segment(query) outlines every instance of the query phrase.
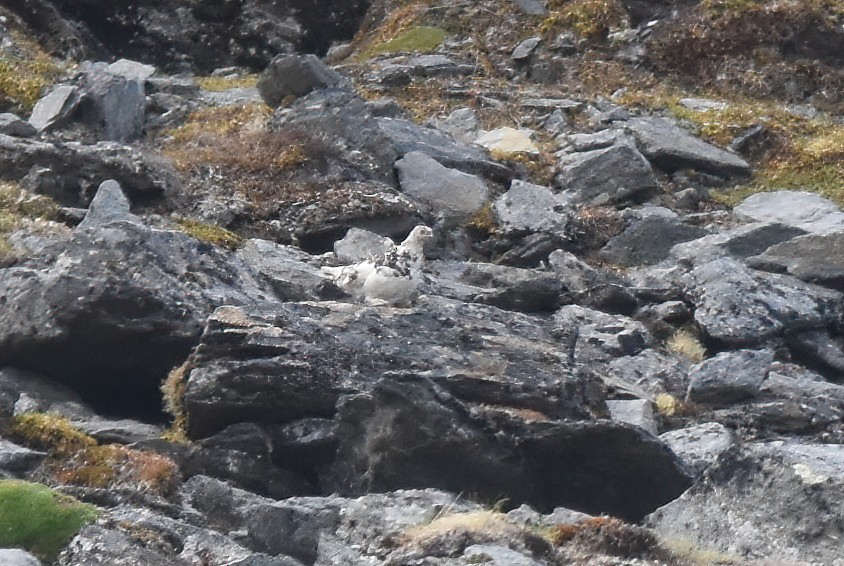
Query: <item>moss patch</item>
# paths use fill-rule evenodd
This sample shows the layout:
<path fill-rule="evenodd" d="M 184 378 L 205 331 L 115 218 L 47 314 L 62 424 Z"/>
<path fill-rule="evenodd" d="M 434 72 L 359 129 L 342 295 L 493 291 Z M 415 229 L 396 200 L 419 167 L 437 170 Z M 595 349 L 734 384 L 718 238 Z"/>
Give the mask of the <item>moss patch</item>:
<path fill-rule="evenodd" d="M 23 441 L 28 445 L 38 449 L 48 451 L 55 455 L 64 456 L 69 456 L 79 451 L 96 445 L 95 440 L 88 435 L 74 427 L 66 417 L 49 413 L 29 412 L 13 417 L 11 428 L 12 434 Z"/>
<path fill-rule="evenodd" d="M 214 92 L 220 92 L 236 88 L 251 88 L 256 86 L 258 81 L 258 74 L 247 74 L 230 77 L 210 76 L 204 77 L 200 77 L 196 79 L 200 87 L 204 90 Z"/>
<path fill-rule="evenodd" d="M 382 53 L 414 52 L 421 53 L 430 52 L 437 48 L 447 36 L 447 32 L 440 28 L 424 26 L 420 26 L 406 30 L 394 38 L 373 47 L 366 51 L 361 57 L 365 59 Z"/>
<path fill-rule="evenodd" d="M 0 480 L 0 547 L 20 547 L 34 554 L 46 562 L 52 562 L 82 526 L 96 519 L 98 513 L 95 507 L 81 503 L 74 499 L 60 494 L 42 485 L 16 480 Z"/>
<path fill-rule="evenodd" d="M 244 243 L 244 238 L 235 233 L 215 225 L 210 224 L 188 219 L 182 219 L 175 221 L 181 231 L 203 242 L 233 250 L 240 248 Z"/>
<path fill-rule="evenodd" d="M 165 439 L 175 442 L 184 443 L 188 441 L 187 432 L 188 418 L 184 406 L 184 397 L 187 385 L 187 378 L 190 371 L 190 361 L 186 362 L 170 371 L 167 377 L 161 385 L 165 410 L 172 418 L 172 423 L 169 430 L 165 432 Z"/>
<path fill-rule="evenodd" d="M 16 31 L 11 31 L 13 46 L 0 48 L 0 107 L 25 112 L 30 111 L 38 100 L 44 87 L 52 83 L 59 74 L 60 69 L 49 55 L 36 43 Z"/>

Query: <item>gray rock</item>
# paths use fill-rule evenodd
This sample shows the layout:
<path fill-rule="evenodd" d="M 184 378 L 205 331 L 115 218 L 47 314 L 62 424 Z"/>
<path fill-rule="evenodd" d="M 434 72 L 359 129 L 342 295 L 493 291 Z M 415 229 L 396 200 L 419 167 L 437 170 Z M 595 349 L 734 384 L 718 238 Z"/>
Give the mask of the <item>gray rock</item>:
<path fill-rule="evenodd" d="M 400 55 L 378 62 L 376 71 L 370 74 L 367 78 L 372 82 L 395 87 L 409 84 L 413 78 L 420 77 L 424 78 L 435 77 L 451 77 L 471 75 L 476 71 L 475 65 L 457 63 L 451 58 L 441 54 L 424 54 L 420 55 Z"/>
<path fill-rule="evenodd" d="M 806 233 L 802 229 L 784 224 L 774 223 L 755 222 L 750 224 L 724 230 L 693 240 L 675 245 L 671 250 L 669 256 L 690 265 L 699 265 L 723 257 L 731 257 L 739 259 L 744 259 L 762 253 L 770 247 Z"/>
<path fill-rule="evenodd" d="M 615 272 L 605 269 L 596 269 L 587 264 L 571 253 L 560 250 L 555 250 L 548 257 L 548 265 L 554 271 L 576 303 L 591 308 L 617 314 L 631 314 L 637 306 L 637 301 L 628 288 L 629 284 Z"/>
<path fill-rule="evenodd" d="M 527 14 L 534 15 L 543 15 L 547 13 L 547 9 L 544 0 L 513 0 L 514 4 L 522 11 Z"/>
<path fill-rule="evenodd" d="M 122 58 L 108 65 L 107 69 L 109 73 L 131 80 L 143 82 L 150 78 L 156 73 L 156 69 L 153 65 L 149 65 L 127 59 Z"/>
<path fill-rule="evenodd" d="M 612 420 L 618 422 L 625 423 L 639 427 L 655 436 L 658 434 L 657 425 L 651 402 L 645 399 L 622 399 L 618 400 L 609 400 L 606 402 Z"/>
<path fill-rule="evenodd" d="M 22 265 L 0 271 L 0 293 L 11 307 L 0 310 L 0 363 L 36 370 L 86 391 L 92 398 L 122 400 L 139 411 L 147 402 L 147 410 L 158 413 L 160 405 L 159 383 L 170 369 L 182 361 L 200 334 L 207 314 L 220 304 L 239 304 L 270 298 L 249 275 L 249 270 L 229 254 L 180 232 L 151 229 L 125 213 L 125 202 L 121 203 L 114 184 L 105 183 L 105 192 L 87 223 L 75 230 L 70 240 L 48 248 Z"/>
<path fill-rule="evenodd" d="M 521 553 L 510 549 L 505 546 L 486 544 L 476 544 L 467 547 L 463 552 L 463 556 L 469 564 L 475 564 L 480 563 L 492 566 L 541 566 L 541 563 L 536 561 Z"/>
<path fill-rule="evenodd" d="M 107 180 L 100 185 L 88 208 L 86 215 L 82 222 L 78 225 L 77 229 L 82 231 L 87 230 L 94 230 L 113 223 L 125 222 L 138 225 L 141 223 L 141 219 L 130 212 L 130 203 L 118 182 L 114 180 Z"/>
<path fill-rule="evenodd" d="M 47 130 L 61 125 L 77 108 L 81 99 L 79 89 L 74 86 L 61 85 L 57 87 L 47 95 L 41 98 L 34 107 L 28 122 L 39 132 Z"/>
<path fill-rule="evenodd" d="M 844 445 L 816 445 L 779 441 L 751 444 L 744 448 L 723 453 L 703 479 L 679 498 L 660 509 L 649 517 L 647 522 L 662 538 L 687 540 L 696 545 L 732 555 L 754 557 L 774 557 L 778 560 L 832 564 L 840 558 L 840 541 L 844 533 L 844 506 L 840 494 L 844 486 Z"/>
<path fill-rule="evenodd" d="M 776 222 L 795 227 L 814 234 L 824 234 L 844 231 L 844 213 L 831 201 L 817 194 L 799 191 L 777 191 L 775 192 L 763 192 L 752 195 L 734 208 L 734 214 L 762 222 Z"/>
<path fill-rule="evenodd" d="M 727 108 L 728 104 L 724 102 L 709 99 L 699 98 L 683 98 L 678 101 L 681 105 L 687 108 L 698 111 L 717 110 L 723 110 Z"/>
<path fill-rule="evenodd" d="M 719 354 L 690 368 L 689 374 L 690 382 L 687 397 L 689 401 L 719 406 L 725 406 L 756 396 L 767 376 L 774 358 L 774 353 L 769 350 L 738 350 Z"/>
<path fill-rule="evenodd" d="M 321 531 L 332 531 L 338 522 L 340 509 L 329 507 L 317 510 L 309 506 L 297 506 L 293 501 L 279 506 L 264 506 L 257 508 L 249 518 L 247 525 L 249 539 L 252 547 L 272 555 L 286 554 L 307 564 L 314 564 L 319 556 L 319 545 Z"/>
<path fill-rule="evenodd" d="M 436 160 L 422 152 L 414 151 L 408 153 L 395 164 L 399 174 L 399 180 L 403 193 L 426 207 L 428 211 L 445 220 L 447 224 L 461 224 L 482 208 L 489 199 L 489 189 L 480 178 L 442 165 Z"/>
<path fill-rule="evenodd" d="M 536 269 L 527 269 L 491 264 L 460 262 L 437 262 L 431 266 L 436 274 L 429 293 L 469 302 L 474 302 L 491 305 L 503 309 L 524 312 L 552 312 L 562 304 L 572 302 L 564 285 L 555 273 Z"/>
<path fill-rule="evenodd" d="M 671 431 L 661 434 L 660 438 L 681 458 L 688 468 L 694 471 L 696 477 L 700 478 L 706 470 L 714 464 L 720 455 L 735 445 L 734 437 L 727 428 L 717 423 L 704 423 L 697 425 L 692 425 L 685 428 Z"/>
<path fill-rule="evenodd" d="M 334 244 L 334 253 L 340 263 L 346 265 L 376 257 L 382 257 L 388 252 L 395 248 L 395 244 L 391 239 L 369 231 L 356 228 L 351 228 L 341 240 L 337 240 Z"/>
<path fill-rule="evenodd" d="M 688 386 L 688 363 L 680 358 L 659 352 L 654 349 L 647 349 L 635 355 L 614 359 L 605 365 L 594 368 L 598 378 L 602 380 L 608 390 L 608 394 L 620 398 L 636 397 L 653 401 L 661 394 L 666 393 L 679 397 L 685 396 Z"/>
<path fill-rule="evenodd" d="M 573 393 L 582 387 L 566 371 L 566 354 L 535 318 L 486 306 L 423 296 L 413 308 L 364 307 L 346 303 L 295 303 L 257 308 L 221 307 L 208 320 L 204 338 L 195 354 L 184 397 L 192 438 L 205 437 L 232 423 L 253 421 L 258 414 L 265 423 L 288 423 L 302 418 L 331 416 L 341 395 L 368 389 L 377 378 L 386 374 L 421 373 L 430 377 L 466 401 L 529 407 L 556 415 L 585 415 L 584 398 Z M 463 337 L 481 330 L 509 337 L 504 343 L 465 341 Z M 261 344 L 259 357 L 253 356 L 257 344 Z M 435 357 L 429 356 L 433 348 L 440 353 Z M 285 352 L 296 352 L 295 358 L 288 357 Z M 267 374 L 280 377 L 268 380 Z"/>
<path fill-rule="evenodd" d="M 581 152 L 607 148 L 613 145 L 621 139 L 622 134 L 616 130 L 611 129 L 607 129 L 592 133 L 579 133 L 564 135 L 560 136 L 557 140 L 564 148 L 577 152 Z"/>
<path fill-rule="evenodd" d="M 575 364 L 586 366 L 593 363 L 610 361 L 612 358 L 636 355 L 647 347 L 652 341 L 650 334 L 642 324 L 627 317 L 619 315 L 613 315 L 576 305 L 568 305 L 561 308 L 553 317 L 553 333 L 568 347 Z"/>
<path fill-rule="evenodd" d="M 101 142 L 94 145 L 83 145 L 75 142 L 61 143 L 48 143 L 27 139 L 16 138 L 0 134 L 0 168 L 9 179 L 22 180 L 34 169 L 46 168 L 51 174 L 39 177 L 27 186 L 29 190 L 55 198 L 59 203 L 71 206 L 84 206 L 88 204 L 99 186 L 105 179 L 115 179 L 125 188 L 131 198 L 154 200 L 168 189 L 179 185 L 175 172 L 170 163 L 134 148 L 111 142 Z"/>
<path fill-rule="evenodd" d="M 523 40 L 514 50 L 511 55 L 511 58 L 516 61 L 522 61 L 529 58 L 533 53 L 541 41 L 541 37 L 536 36 Z"/>
<path fill-rule="evenodd" d="M 390 144 L 401 157 L 411 152 L 421 152 L 436 160 L 446 167 L 454 168 L 467 173 L 481 175 L 496 181 L 505 182 L 510 180 L 511 173 L 505 166 L 489 160 L 480 148 L 463 145 L 433 129 L 421 127 L 409 121 L 390 118 L 378 118 L 377 122 L 381 133 L 388 139 Z"/>
<path fill-rule="evenodd" d="M 47 456 L 45 452 L 38 451 L 23 447 L 6 440 L 0 438 L 0 477 L 6 477 L 8 474 L 14 477 L 23 478 L 27 477 L 41 465 Z M 2 559 L 2 550 L 0 550 L 0 563 L 7 564 Z"/>
<path fill-rule="evenodd" d="M 14 114 L 8 113 L 2 113 L 0 116 L 0 134 L 17 137 L 31 137 L 37 134 L 37 129 L 28 122 L 23 120 Z"/>
<path fill-rule="evenodd" d="M 84 100 L 88 102 L 83 108 L 88 121 L 96 128 L 101 129 L 106 140 L 124 142 L 138 137 L 142 131 L 145 112 L 145 88 L 142 80 L 130 79 L 108 72 L 105 64 L 94 64 L 83 70 L 82 77 L 82 91 Z"/>
<path fill-rule="evenodd" d="M 840 337 L 834 337 L 828 329 L 819 329 L 792 333 L 787 338 L 788 347 L 800 358 L 807 361 L 817 367 L 826 369 L 837 375 L 844 375 L 844 349 Z"/>
<path fill-rule="evenodd" d="M 724 258 L 702 264 L 683 277 L 686 297 L 696 306 L 695 319 L 708 336 L 723 343 L 736 347 L 753 347 L 785 332 L 823 328 L 839 317 L 840 293 L 786 276 L 752 271 L 735 260 Z"/>
<path fill-rule="evenodd" d="M 349 397 L 341 401 L 338 414 L 341 442 L 336 463 L 328 485 L 359 491 L 379 491 L 419 485 L 432 485 L 456 491 L 468 490 L 481 494 L 504 493 L 514 501 L 523 501 L 543 510 L 561 506 L 593 512 L 602 511 L 633 519 L 657 501 L 682 491 L 688 484 L 684 471 L 676 466 L 673 455 L 651 435 L 637 428 L 605 422 L 530 421 L 493 409 L 484 414 L 470 413 L 424 379 L 405 379 L 400 381 L 382 380 L 368 393 Z M 495 436 L 493 431 L 502 426 L 506 427 L 506 437 Z M 599 463 L 608 457 L 616 463 L 608 466 Z M 584 491 L 570 489 L 570 485 L 580 485 Z"/>
<path fill-rule="evenodd" d="M 468 144 L 472 142 L 477 135 L 479 124 L 475 111 L 469 107 L 465 107 L 456 109 L 450 113 L 448 117 L 444 119 L 435 121 L 435 124 L 438 129 L 453 137 L 460 142 Z"/>
<path fill-rule="evenodd" d="M 519 180 L 514 180 L 508 191 L 496 200 L 493 206 L 499 228 L 505 232 L 528 233 L 547 232 L 561 235 L 565 230 L 570 220 L 569 199 L 549 188 Z"/>
<path fill-rule="evenodd" d="M 300 97 L 314 90 L 334 86 L 342 82 L 342 77 L 323 63 L 315 54 L 305 55 L 280 55 L 272 60 L 262 74 L 257 85 L 260 95 L 269 106 L 276 107 L 288 96 Z"/>
<path fill-rule="evenodd" d="M 294 247 L 284 246 L 266 240 L 250 239 L 235 253 L 235 259 L 241 262 L 253 273 L 256 280 L 271 291 L 279 301 L 314 300 L 321 298 L 337 298 L 344 293 L 317 267 L 309 263 L 312 257 Z"/>
<path fill-rule="evenodd" d="M 610 239 L 600 252 L 600 257 L 607 262 L 627 267 L 641 265 L 655 264 L 666 258 L 674 245 L 678 243 L 700 238 L 708 234 L 707 230 L 685 223 L 681 219 L 655 215 L 650 215 L 638 221 L 635 221 L 622 232 Z"/>
<path fill-rule="evenodd" d="M 692 168 L 716 175 L 729 176 L 749 176 L 753 170 L 742 158 L 735 154 L 707 143 L 693 136 L 689 132 L 662 118 L 634 118 L 624 123 L 624 127 L 632 133 L 641 152 L 659 168 L 671 172 L 687 168 Z"/>
<path fill-rule="evenodd" d="M 94 416 L 93 410 L 80 399 L 78 395 L 65 386 L 32 373 L 26 372 L 11 368 L 5 368 L 0 371 L 0 418 L 7 419 L 26 412 L 48 412 L 65 416 L 74 420 L 79 419 L 84 420 Z"/>
<path fill-rule="evenodd" d="M 618 203 L 644 197 L 658 188 L 659 184 L 647 160 L 633 147 L 627 144 L 619 143 L 606 148 L 570 154 L 561 159 L 558 174 L 554 181 L 565 190 L 571 191 L 576 202 L 591 204 Z"/>
<path fill-rule="evenodd" d="M 0 549 L 0 563 L 4 564 L 4 566 L 41 566 L 42 563 L 33 555 L 25 551 L 17 549 Z"/>
<path fill-rule="evenodd" d="M 112 419 L 96 416 L 88 418 L 73 420 L 73 426 L 91 436 L 100 442 L 108 443 L 131 444 L 160 438 L 164 432 L 163 427 L 130 419 Z"/>
<path fill-rule="evenodd" d="M 844 288 L 844 232 L 824 234 L 814 234 L 797 237 L 769 248 L 762 254 L 748 259 L 748 265 L 755 268 L 792 275 L 802 280 L 840 289 Z"/>

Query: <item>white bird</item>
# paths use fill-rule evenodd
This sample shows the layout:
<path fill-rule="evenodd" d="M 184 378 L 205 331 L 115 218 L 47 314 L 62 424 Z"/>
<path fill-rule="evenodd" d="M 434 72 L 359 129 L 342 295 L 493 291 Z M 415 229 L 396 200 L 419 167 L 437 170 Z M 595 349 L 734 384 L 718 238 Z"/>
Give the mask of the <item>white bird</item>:
<path fill-rule="evenodd" d="M 352 265 L 336 267 L 323 267 L 322 270 L 332 276 L 337 285 L 357 300 L 372 304 L 385 304 L 393 306 L 409 306 L 419 296 L 418 287 L 424 262 L 424 250 L 426 242 L 433 238 L 433 230 L 426 226 L 416 226 L 402 243 L 389 249 L 384 255 L 362 261 Z"/>

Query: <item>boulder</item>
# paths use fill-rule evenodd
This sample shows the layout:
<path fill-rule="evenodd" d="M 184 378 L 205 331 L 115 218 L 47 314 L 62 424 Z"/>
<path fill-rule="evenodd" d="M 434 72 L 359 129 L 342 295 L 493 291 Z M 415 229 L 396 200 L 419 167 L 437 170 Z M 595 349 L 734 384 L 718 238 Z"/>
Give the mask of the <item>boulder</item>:
<path fill-rule="evenodd" d="M 469 413 L 442 390 L 423 379 L 387 380 L 378 381 L 369 393 L 346 397 L 340 404 L 338 415 L 340 442 L 337 461 L 326 482 L 336 490 L 356 492 L 380 491 L 424 485 L 490 495 L 496 494 L 549 511 L 558 505 L 593 513 L 604 512 L 636 521 L 657 502 L 671 500 L 690 485 L 686 473 L 669 450 L 651 435 L 636 427 L 605 422 L 582 422 L 526 419 L 500 411 Z"/>
<path fill-rule="evenodd" d="M 801 191 L 789 191 L 784 190 L 773 192 L 761 192 L 750 196 L 734 208 L 734 214 L 740 217 L 745 217 L 762 222 L 779 223 L 798 228 L 812 234 L 826 234 L 844 231 L 844 214 L 835 203 L 817 194 Z"/>
<path fill-rule="evenodd" d="M 639 150 L 653 163 L 658 167 L 669 172 L 690 168 L 721 176 L 750 176 L 752 169 L 749 164 L 736 154 L 707 143 L 692 135 L 684 129 L 663 118 L 644 117 L 630 119 L 622 124 L 635 137 Z"/>
<path fill-rule="evenodd" d="M 696 425 L 690 425 L 684 428 L 662 433 L 659 438 L 667 444 L 675 454 L 679 456 L 686 466 L 693 471 L 697 479 L 701 478 L 705 471 L 717 462 L 719 456 L 735 445 L 734 435 L 724 426 L 718 423 L 709 422 Z"/>
<path fill-rule="evenodd" d="M 546 232 L 556 234 L 563 234 L 570 220 L 569 199 L 548 187 L 537 185 L 521 180 L 513 180 L 509 190 L 496 200 L 493 207 L 499 229 L 509 233 L 529 233 Z"/>
<path fill-rule="evenodd" d="M 134 148 L 113 142 L 101 142 L 94 145 L 84 145 L 77 142 L 49 143 L 28 139 L 17 138 L 0 134 L 0 167 L 7 179 L 20 180 L 32 191 L 55 198 L 59 203 L 70 206 L 85 206 L 90 202 L 100 184 L 107 179 L 117 180 L 125 189 L 131 199 L 140 202 L 150 202 L 179 185 L 176 174 L 169 162 Z M 41 175 L 36 173 L 43 168 L 49 174 Z"/>
<path fill-rule="evenodd" d="M 826 234 L 813 234 L 797 237 L 770 247 L 764 253 L 748 259 L 748 265 L 755 268 L 780 273 L 787 273 L 805 281 L 816 283 L 838 289 L 844 289 L 844 231 Z"/>
<path fill-rule="evenodd" d="M 534 134 L 533 130 L 521 129 L 516 129 L 509 127 L 504 127 L 493 130 L 487 131 L 480 131 L 473 142 L 493 152 L 506 155 L 513 154 L 526 153 L 535 155 L 539 153 L 539 149 L 531 139 Z"/>
<path fill-rule="evenodd" d="M 753 347 L 788 332 L 823 328 L 837 320 L 840 315 L 841 296 L 838 292 L 810 284 L 788 276 L 752 271 L 734 259 L 722 258 L 698 266 L 682 278 L 686 296 L 695 307 L 695 320 L 710 338 L 733 347 Z"/>
<path fill-rule="evenodd" d="M 158 413 L 160 405 L 158 385 L 170 368 L 182 361 L 201 332 L 206 315 L 221 303 L 238 304 L 269 298 L 252 278 L 247 268 L 228 254 L 180 232 L 151 229 L 128 211 L 128 203 L 116 183 L 106 182 L 94 200 L 90 213 L 69 240 L 49 247 L 24 264 L 0 271 L 0 294 L 9 306 L 0 311 L 0 363 L 38 371 L 77 388 L 89 401 L 128 408 L 125 414 Z"/>
<path fill-rule="evenodd" d="M 780 223 L 752 222 L 752 223 L 719 231 L 690 241 L 676 244 L 671 250 L 669 256 L 673 259 L 692 265 L 699 265 L 723 257 L 730 257 L 742 260 L 762 253 L 770 247 L 807 233 L 799 228 Z"/>
<path fill-rule="evenodd" d="M 774 353 L 769 350 L 739 350 L 724 352 L 691 367 L 689 371 L 690 382 L 687 397 L 688 401 L 720 406 L 724 406 L 756 396 L 759 392 L 762 384 L 766 378 L 774 358 Z"/>
<path fill-rule="evenodd" d="M 776 556 L 778 560 L 834 564 L 840 559 L 840 541 L 844 533 L 844 504 L 840 496 L 844 480 L 844 445 L 809 444 L 796 441 L 749 443 L 745 448 L 733 449 L 723 453 L 702 480 L 680 497 L 648 516 L 647 523 L 661 536 L 668 539 L 682 539 L 700 547 L 735 556 L 764 557 Z"/>
<path fill-rule="evenodd" d="M 101 131 L 105 140 L 124 142 L 138 137 L 143 130 L 145 111 L 145 90 L 143 80 L 127 78 L 121 75 L 112 74 L 105 63 L 96 63 L 84 68 L 81 79 L 83 99 L 82 113 L 95 128 Z"/>
<path fill-rule="evenodd" d="M 626 143 L 618 143 L 605 148 L 568 154 L 560 160 L 559 172 L 555 179 L 556 184 L 566 191 L 571 192 L 574 202 L 588 204 L 598 204 L 619 203 L 645 197 L 658 188 L 659 184 L 648 162 L 635 148 Z"/>
<path fill-rule="evenodd" d="M 626 267 L 653 264 L 657 263 L 666 258 L 674 245 L 683 242 L 700 238 L 708 234 L 707 230 L 684 222 L 680 218 L 654 214 L 631 223 L 624 231 L 610 239 L 600 252 L 600 257 L 610 263 Z"/>
<path fill-rule="evenodd" d="M 0 439 L 0 479 L 4 479 L 10 477 L 27 478 L 41 466 L 47 456 L 46 452 L 38 451 L 29 449 L 6 440 Z M 4 551 L 0 550 L 0 563 L 7 564 L 7 562 L 2 562 L 3 552 Z"/>
<path fill-rule="evenodd" d="M 449 225 L 465 223 L 489 201 L 489 190 L 484 181 L 477 177 L 442 165 L 435 159 L 422 152 L 413 151 L 404 155 L 395 165 L 399 175 L 399 183 L 404 194 L 423 205 L 431 214 L 442 219 Z"/>
<path fill-rule="evenodd" d="M 25 551 L 17 549 L 0 549 L 0 562 L 6 566 L 41 566 L 42 563 L 33 555 Z"/>
<path fill-rule="evenodd" d="M 280 55 L 274 58 L 263 72 L 258 82 L 257 88 L 264 101 L 271 107 L 278 107 L 284 99 L 290 96 L 300 97 L 314 90 L 334 86 L 342 82 L 342 77 L 323 63 L 315 54 L 305 55 Z"/>
<path fill-rule="evenodd" d="M 391 239 L 369 231 L 356 228 L 351 228 L 343 238 L 334 243 L 334 253 L 338 261 L 342 264 L 349 264 L 376 257 L 382 257 L 389 252 L 395 250 L 395 244 Z"/>
<path fill-rule="evenodd" d="M 134 80 L 142 83 L 153 76 L 157 71 L 155 66 L 141 63 L 137 61 L 122 58 L 108 65 L 107 71 L 113 75 L 119 76 L 129 80 Z"/>
<path fill-rule="evenodd" d="M 569 354 L 576 365 L 586 367 L 593 363 L 609 361 L 614 358 L 636 355 L 649 346 L 652 341 L 650 334 L 641 323 L 622 315 L 613 315 L 576 305 L 565 305 L 552 318 L 553 334 L 568 348 Z"/>
<path fill-rule="evenodd" d="M 34 107 L 28 122 L 39 132 L 59 126 L 70 117 L 77 108 L 81 99 L 79 90 L 76 86 L 63 85 L 57 87 L 51 92 L 39 100 Z"/>
<path fill-rule="evenodd" d="M 0 116 L 0 134 L 17 137 L 33 137 L 37 132 L 36 128 L 28 122 L 23 120 L 16 115 L 9 113 L 2 113 Z"/>
<path fill-rule="evenodd" d="M 192 438 L 203 438 L 230 424 L 260 419 L 264 423 L 286 423 L 306 417 L 330 418 L 340 397 L 346 393 L 367 390 L 381 376 L 405 373 L 427 375 L 456 396 L 474 402 L 524 407 L 559 415 L 586 415 L 591 398 L 585 383 L 581 383 L 568 373 L 565 353 L 538 320 L 526 315 L 504 311 L 493 307 L 422 296 L 413 308 L 406 309 L 331 302 L 270 304 L 260 307 L 221 307 L 208 319 L 203 339 L 191 359 L 184 400 Z M 479 332 L 509 337 L 504 342 L 476 341 L 469 337 Z M 439 353 L 436 357 L 429 356 L 432 348 Z"/>

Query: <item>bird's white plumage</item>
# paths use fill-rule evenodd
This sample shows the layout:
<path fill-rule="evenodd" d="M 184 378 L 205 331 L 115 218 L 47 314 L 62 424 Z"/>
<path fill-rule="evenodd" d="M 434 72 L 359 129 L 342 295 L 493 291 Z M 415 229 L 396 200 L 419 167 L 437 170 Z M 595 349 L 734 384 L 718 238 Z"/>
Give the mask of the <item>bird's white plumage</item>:
<path fill-rule="evenodd" d="M 387 250 L 384 255 L 346 266 L 332 267 L 322 267 L 323 271 L 332 277 L 337 285 L 357 300 L 373 304 L 387 304 L 393 306 L 409 306 L 419 295 L 418 288 L 424 262 L 424 250 L 426 242 L 434 237 L 432 229 L 426 226 L 416 226 L 402 243 Z"/>

